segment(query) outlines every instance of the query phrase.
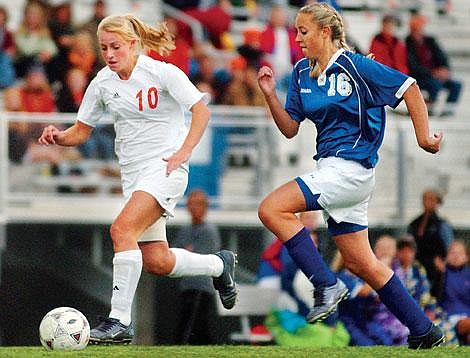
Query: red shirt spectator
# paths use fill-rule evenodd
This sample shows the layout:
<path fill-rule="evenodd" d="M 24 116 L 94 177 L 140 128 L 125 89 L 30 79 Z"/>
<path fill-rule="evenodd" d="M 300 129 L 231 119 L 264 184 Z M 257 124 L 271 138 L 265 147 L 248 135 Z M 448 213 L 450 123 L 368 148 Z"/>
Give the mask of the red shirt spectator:
<path fill-rule="evenodd" d="M 217 48 L 223 48 L 221 37 L 224 33 L 230 30 L 232 18 L 231 13 L 231 3 L 227 0 L 218 0 L 216 4 L 206 9 L 193 8 L 185 11 L 186 14 L 198 20 L 207 31 L 210 42 Z M 188 35 L 188 27 L 182 23 L 178 23 L 179 30 L 183 37 Z"/>
<path fill-rule="evenodd" d="M 408 74 L 409 70 L 407 62 L 407 50 L 404 42 L 397 38 L 394 34 L 396 22 L 397 20 L 391 15 L 385 15 L 382 20 L 382 27 L 381 32 L 374 37 L 371 43 L 369 52 L 375 54 L 375 60 L 390 67 L 398 70 L 403 73 Z"/>
<path fill-rule="evenodd" d="M 267 60 L 272 64 L 273 68 L 281 77 L 287 74 L 290 74 L 291 69 L 290 66 L 286 66 L 285 60 L 290 61 L 290 65 L 294 65 L 299 60 L 304 57 L 299 46 L 295 40 L 296 36 L 296 31 L 292 26 L 288 26 L 286 18 L 285 9 L 280 6 L 274 6 L 271 11 L 269 22 L 261 35 L 261 49 L 265 54 L 269 55 Z M 276 37 L 281 33 L 285 33 L 288 43 L 284 43 L 281 38 Z"/>

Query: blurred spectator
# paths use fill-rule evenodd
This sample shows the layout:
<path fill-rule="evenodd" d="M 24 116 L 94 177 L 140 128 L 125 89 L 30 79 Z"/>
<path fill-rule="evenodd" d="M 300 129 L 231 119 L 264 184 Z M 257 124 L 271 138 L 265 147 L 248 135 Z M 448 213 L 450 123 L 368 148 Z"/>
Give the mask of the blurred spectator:
<path fill-rule="evenodd" d="M 288 3 L 293 6 L 302 7 L 302 6 L 318 2 L 324 2 L 328 4 L 338 11 L 339 13 L 342 10 L 340 5 L 340 1 L 334 0 L 323 0 L 319 1 L 313 0 L 288 0 Z"/>
<path fill-rule="evenodd" d="M 452 4 L 451 0 L 435 0 L 437 11 L 438 15 L 444 16 L 448 15 L 451 9 L 452 5 Z"/>
<path fill-rule="evenodd" d="M 21 163 L 23 157 L 27 150 L 31 136 L 29 133 L 29 123 L 23 121 L 19 122 L 9 122 L 8 131 L 9 140 L 8 141 L 8 146 L 9 160 L 14 163 Z M 7 112 L 19 112 L 23 111 L 22 98 L 18 87 L 9 87 L 4 92 L 4 107 Z"/>
<path fill-rule="evenodd" d="M 452 229 L 445 219 L 441 218 L 437 212 L 438 207 L 442 204 L 442 195 L 436 190 L 426 190 L 422 195 L 423 213 L 415 219 L 409 224 L 408 231 L 415 239 L 417 247 L 416 258 L 425 267 L 431 286 L 431 294 L 437 298 L 439 291 L 439 273 L 438 268 L 443 266 L 448 247 L 454 238 Z"/>
<path fill-rule="evenodd" d="M 365 282 L 345 268 L 341 254 L 337 251 L 332 262 L 332 270 L 338 272 L 338 276 L 346 285 L 350 292 L 350 296 L 338 306 L 338 319 L 343 322 L 351 337 L 350 345 L 355 346 L 392 345 L 392 340 L 389 334 L 385 331 L 384 327 L 371 319 L 369 311 L 369 307 L 374 306 L 376 299 L 376 295 L 372 288 Z"/>
<path fill-rule="evenodd" d="M 166 3 L 180 10 L 184 10 L 199 7 L 200 4 L 200 0 L 162 0 Z"/>
<path fill-rule="evenodd" d="M 55 70 L 54 72 L 55 78 L 50 78 L 50 82 L 52 83 L 56 80 L 62 81 L 67 67 L 67 58 L 70 47 L 72 47 L 74 30 L 72 24 L 72 19 L 71 6 L 70 2 L 64 2 L 52 7 L 52 16 L 48 22 L 48 26 L 52 37 L 58 49 L 58 54 L 54 57 L 53 62 Z"/>
<path fill-rule="evenodd" d="M 89 76 L 81 68 L 70 68 L 65 75 L 64 82 L 56 95 L 57 107 L 60 112 L 71 113 L 77 113 L 79 107 L 81 103 L 87 86 L 89 82 Z M 115 158 L 114 145 L 114 140 L 115 134 L 112 125 L 98 124 L 94 129 L 89 139 L 78 147 L 79 151 L 84 158 L 103 159 L 110 160 Z"/>
<path fill-rule="evenodd" d="M 243 31 L 243 43 L 237 49 L 238 54 L 243 57 L 248 65 L 253 67 L 259 70 L 262 65 L 268 65 L 263 60 L 263 52 L 261 49 L 261 33 L 258 29 L 252 28 L 248 28 Z"/>
<path fill-rule="evenodd" d="M 416 252 L 416 244 L 412 236 L 408 235 L 401 238 L 397 241 L 397 253 L 396 258 L 392 264 L 392 268 L 409 292 L 410 294 L 420 306 L 428 317 L 436 324 L 438 324 L 446 335 L 446 339 L 447 343 L 456 343 L 456 336 L 452 326 L 449 323 L 447 315 L 437 303 L 436 299 L 430 294 L 430 287 L 426 272 L 424 268 L 419 262 L 415 260 Z M 405 343 L 404 339 L 409 333 L 407 328 L 403 325 L 403 344 Z"/>
<path fill-rule="evenodd" d="M 59 112 L 70 113 L 77 113 L 79 107 L 81 103 L 87 86 L 89 82 L 87 74 L 82 70 L 78 68 L 71 68 L 67 70 L 65 75 L 63 84 L 56 95 L 56 101 Z"/>
<path fill-rule="evenodd" d="M 216 59 L 208 53 L 207 53 L 205 49 L 196 47 L 194 54 L 194 66 L 191 72 L 190 77 L 193 83 L 205 82 L 211 86 L 214 94 L 213 103 L 216 104 L 221 104 L 223 99 L 224 93 L 230 80 L 230 76 L 227 70 L 223 67 L 216 66 Z"/>
<path fill-rule="evenodd" d="M 51 78 L 56 77 L 52 73 L 56 70 L 48 65 L 57 53 L 58 50 L 51 36 L 47 23 L 47 16 L 45 7 L 39 1 L 30 1 L 25 5 L 22 23 L 15 35 L 16 49 L 15 69 L 19 77 L 23 77 L 31 65 L 40 62 L 45 68 Z"/>
<path fill-rule="evenodd" d="M 204 9 L 198 8 L 193 8 L 185 10 L 186 14 L 194 18 L 200 22 L 206 32 L 207 38 L 213 46 L 219 49 L 223 49 L 223 37 L 230 31 L 232 19 L 231 12 L 232 6 L 229 0 L 216 0 L 214 5 Z M 179 22 L 179 26 L 186 27 L 186 29 L 181 33 L 187 33 L 187 27 Z M 191 46 L 192 42 L 190 42 Z"/>
<path fill-rule="evenodd" d="M 175 42 L 176 49 L 164 56 L 160 55 L 154 50 L 149 50 L 148 55 L 154 59 L 162 61 L 173 64 L 179 68 L 188 75 L 190 70 L 191 51 L 191 47 L 187 41 L 183 36 L 178 36 L 178 32 L 177 21 L 170 17 L 166 17 L 165 22 L 170 32 L 173 34 Z"/>
<path fill-rule="evenodd" d="M 99 69 L 99 63 L 95 53 L 93 49 L 93 41 L 91 35 L 87 32 L 83 31 L 79 31 L 72 37 L 72 41 L 70 49 L 67 58 L 69 67 L 73 67 L 78 68 L 84 72 L 89 80 L 95 76 Z"/>
<path fill-rule="evenodd" d="M 287 89 L 288 83 L 291 74 L 292 66 L 300 59 L 304 57 L 298 44 L 295 40 L 296 36 L 296 31 L 294 27 L 290 26 L 287 22 L 287 17 L 285 7 L 275 5 L 271 9 L 269 20 L 261 35 L 261 49 L 266 55 L 266 59 L 272 66 L 277 78 L 281 79 L 280 83 L 283 89 Z"/>
<path fill-rule="evenodd" d="M 311 285 L 307 284 L 304 290 L 302 282 L 295 284 L 296 277 L 301 276 L 305 277 L 299 270 L 280 240 L 276 239 L 263 251 L 257 273 L 257 282 L 260 286 L 267 287 L 278 288 L 288 295 L 289 299 L 292 303 L 290 305 L 291 310 L 295 311 L 304 316 L 309 312 L 309 308 L 312 304 Z M 311 238 L 317 247 L 319 244 L 317 230 L 319 212 L 313 211 L 299 214 L 299 217 L 303 224 L 310 232 Z M 306 295 L 303 291 L 306 290 Z"/>
<path fill-rule="evenodd" d="M 187 277 L 180 279 L 179 286 L 182 297 L 182 310 L 180 314 L 180 321 L 178 326 L 177 339 L 177 343 L 182 344 L 194 344 L 205 345 L 214 343 L 214 339 L 211 334 L 214 330 L 214 319 L 216 315 L 215 297 L 214 296 L 215 291 L 210 277 L 201 277 Z M 204 191 L 200 190 L 194 190 L 188 195 L 187 204 L 187 208 L 191 218 L 191 223 L 181 228 L 177 233 L 173 247 L 179 247 L 196 253 L 207 254 L 219 251 L 221 247 L 221 241 L 219 232 L 216 226 L 206 221 L 208 205 L 208 198 Z"/>
<path fill-rule="evenodd" d="M 406 343 L 407 338 L 409 331 L 387 308 L 379 299 L 377 295 L 375 299 L 368 307 L 368 314 L 371 321 L 380 326 L 383 327 L 390 340 L 392 345 L 402 345 Z M 376 241 L 373 248 L 375 254 L 377 258 L 389 267 L 392 267 L 392 263 L 396 256 L 397 250 L 397 243 L 395 238 L 389 235 L 382 235 Z"/>
<path fill-rule="evenodd" d="M 15 55 L 15 45 L 13 35 L 11 31 L 7 29 L 8 14 L 6 8 L 0 5 L 0 89 L 10 86 L 15 82 L 16 76 L 14 68 L 12 59 Z"/>
<path fill-rule="evenodd" d="M 460 343 L 466 345 L 470 345 L 470 270 L 468 249 L 464 241 L 460 240 L 455 240 L 449 247 L 447 255 L 446 264 L 444 271 L 444 282 L 442 294 L 440 300 L 442 306 L 449 316 L 449 320 L 455 325 L 457 334 L 459 338 Z"/>
<path fill-rule="evenodd" d="M 382 19 L 382 24 L 381 31 L 373 39 L 370 46 L 369 52 L 375 56 L 375 60 L 390 67 L 398 70 L 406 74 L 409 74 L 407 52 L 404 42 L 395 36 L 395 29 L 398 19 L 392 15 L 385 15 Z"/>
<path fill-rule="evenodd" d="M 39 64 L 34 64 L 26 72 L 24 84 L 20 86 L 20 92 L 22 107 L 25 112 L 54 112 L 56 109 L 56 105 L 54 96 L 50 86 L 43 66 Z"/>
<path fill-rule="evenodd" d="M 222 103 L 227 105 L 250 106 L 264 106 L 265 102 L 264 97 L 258 85 L 257 76 L 258 71 L 254 66 L 250 65 L 248 66 L 246 61 L 243 57 L 239 56 L 231 60 L 230 65 L 231 75 L 231 79 L 225 91 Z"/>
<path fill-rule="evenodd" d="M 428 92 L 428 108 L 430 115 L 433 115 L 435 110 L 435 103 L 439 93 L 443 89 L 448 90 L 445 108 L 440 114 L 442 116 L 454 115 L 455 108 L 461 93 L 462 85 L 459 81 L 452 79 L 448 58 L 444 51 L 439 45 L 434 37 L 425 35 L 424 28 L 427 20 L 423 15 L 415 14 L 411 16 L 409 25 L 410 29 L 410 33 L 406 39 L 406 45 L 408 53 L 408 63 L 411 76 L 415 78 L 420 88 Z"/>
<path fill-rule="evenodd" d="M 396 240 L 393 236 L 384 234 L 386 235 L 380 235 L 374 245 L 374 252 L 377 258 L 386 265 L 390 267 L 392 262 L 396 255 L 397 249 L 396 244 Z"/>
<path fill-rule="evenodd" d="M 29 68 L 25 76 L 25 80 L 23 84 L 16 88 L 11 90 L 5 100 L 5 107 L 9 110 L 29 112 L 42 112 L 40 113 L 54 112 L 56 108 L 55 100 L 47 79 L 43 66 L 38 64 Z M 13 149 L 18 151 L 14 159 L 17 162 L 46 162 L 56 164 L 63 159 L 61 157 L 62 150 L 51 146 L 47 147 L 37 144 L 37 137 L 42 133 L 42 124 L 38 123 L 32 123 L 22 122 L 12 127 L 16 130 L 12 134 L 18 143 L 13 145 L 18 148 Z"/>
<path fill-rule="evenodd" d="M 102 68 L 105 64 L 104 60 L 101 54 L 101 49 L 96 35 L 98 26 L 101 21 L 107 14 L 106 2 L 103 0 L 98 0 L 94 2 L 93 13 L 92 17 L 87 21 L 78 27 L 77 31 L 84 31 L 88 33 L 91 37 L 96 58 L 98 62 L 98 67 Z"/>
<path fill-rule="evenodd" d="M 56 146 L 42 146 L 37 143 L 37 138 L 42 131 L 43 124 L 23 121 L 19 122 L 11 122 L 9 126 L 9 158 L 14 163 L 28 163 L 45 162 L 52 165 L 56 165 L 63 160 L 72 159 L 78 159 L 80 156 L 76 149 Z M 24 85 L 18 87 L 8 88 L 5 92 L 5 110 L 10 111 L 43 112 L 51 112 L 55 111 L 55 101 L 43 70 L 41 66 L 34 66 L 27 73 Z"/>

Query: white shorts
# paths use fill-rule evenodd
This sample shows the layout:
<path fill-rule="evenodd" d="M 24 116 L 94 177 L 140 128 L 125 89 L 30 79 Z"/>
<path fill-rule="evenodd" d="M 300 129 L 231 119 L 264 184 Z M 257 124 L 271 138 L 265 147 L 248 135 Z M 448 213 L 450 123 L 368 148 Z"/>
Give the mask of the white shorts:
<path fill-rule="evenodd" d="M 357 162 L 336 157 L 321 158 L 317 163 L 317 169 L 312 173 L 303 174 L 299 177 L 305 184 L 311 193 L 307 193 L 303 190 L 305 196 L 319 195 L 318 203 L 324 210 L 324 217 L 326 221 L 331 217 L 336 223 L 345 222 L 364 226 L 368 225 L 367 211 L 368 207 L 368 202 L 371 196 L 375 183 L 375 170 L 366 168 Z"/>
<path fill-rule="evenodd" d="M 128 201 L 134 191 L 143 191 L 153 196 L 164 210 L 167 216 L 174 216 L 174 210 L 178 200 L 183 196 L 187 186 L 188 180 L 188 171 L 185 167 L 180 167 L 172 172 L 167 178 L 166 173 L 167 162 L 161 159 L 158 159 L 147 162 L 143 167 L 129 169 L 125 168 L 121 168 L 121 179 L 124 197 Z"/>

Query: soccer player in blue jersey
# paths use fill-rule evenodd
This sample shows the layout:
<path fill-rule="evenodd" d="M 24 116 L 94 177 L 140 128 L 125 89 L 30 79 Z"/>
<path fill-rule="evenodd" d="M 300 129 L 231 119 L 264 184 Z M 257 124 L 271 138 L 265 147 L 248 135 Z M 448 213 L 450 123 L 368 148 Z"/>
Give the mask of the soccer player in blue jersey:
<path fill-rule="evenodd" d="M 282 134 L 290 139 L 298 133 L 300 123 L 305 119 L 313 121 L 317 128 L 316 155 L 317 166 L 314 172 L 300 176 L 276 189 L 263 200 L 259 208 L 259 216 L 264 225 L 285 243 L 290 255 L 314 286 L 314 304 L 306 319 L 311 323 L 327 318 L 336 308 L 339 302 L 347 298 L 349 292 L 343 282 L 332 273 L 314 245 L 307 230 L 302 225 L 294 213 L 312 210 L 323 210 L 328 224 L 328 229 L 343 257 L 347 268 L 363 279 L 375 289 L 382 301 L 397 318 L 410 329 L 409 348 L 431 348 L 444 342 L 443 332 L 427 318 L 393 272 L 379 261 L 372 252 L 368 238 L 367 206 L 374 186 L 374 168 L 378 159 L 377 152 L 382 142 L 385 128 L 385 104 L 394 107 L 404 98 L 413 123 L 418 145 L 427 152 L 438 153 L 442 137 L 440 133 L 429 136 L 429 130 L 426 106 L 414 79 L 361 55 L 350 52 L 345 41 L 344 25 L 341 16 L 331 7 L 321 2 L 301 7 L 296 18 L 297 40 L 305 56 L 294 68 L 284 108 L 276 95 L 274 75 L 270 67 L 263 67 L 259 70 L 258 81 L 277 125 Z"/>

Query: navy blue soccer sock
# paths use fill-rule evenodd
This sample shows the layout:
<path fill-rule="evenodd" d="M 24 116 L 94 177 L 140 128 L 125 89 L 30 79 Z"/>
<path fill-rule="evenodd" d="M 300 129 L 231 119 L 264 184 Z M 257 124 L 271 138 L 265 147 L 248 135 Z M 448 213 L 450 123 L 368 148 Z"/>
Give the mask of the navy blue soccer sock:
<path fill-rule="evenodd" d="M 312 283 L 316 287 L 333 286 L 336 282 L 336 277 L 325 262 L 312 241 L 309 231 L 305 227 L 283 244 L 287 249 L 291 257 L 300 269 Z"/>
<path fill-rule="evenodd" d="M 409 328 L 411 335 L 416 336 L 422 335 L 428 332 L 432 324 L 422 310 L 408 292 L 395 273 L 390 280 L 380 289 L 376 290 L 382 302 L 403 324 Z"/>

